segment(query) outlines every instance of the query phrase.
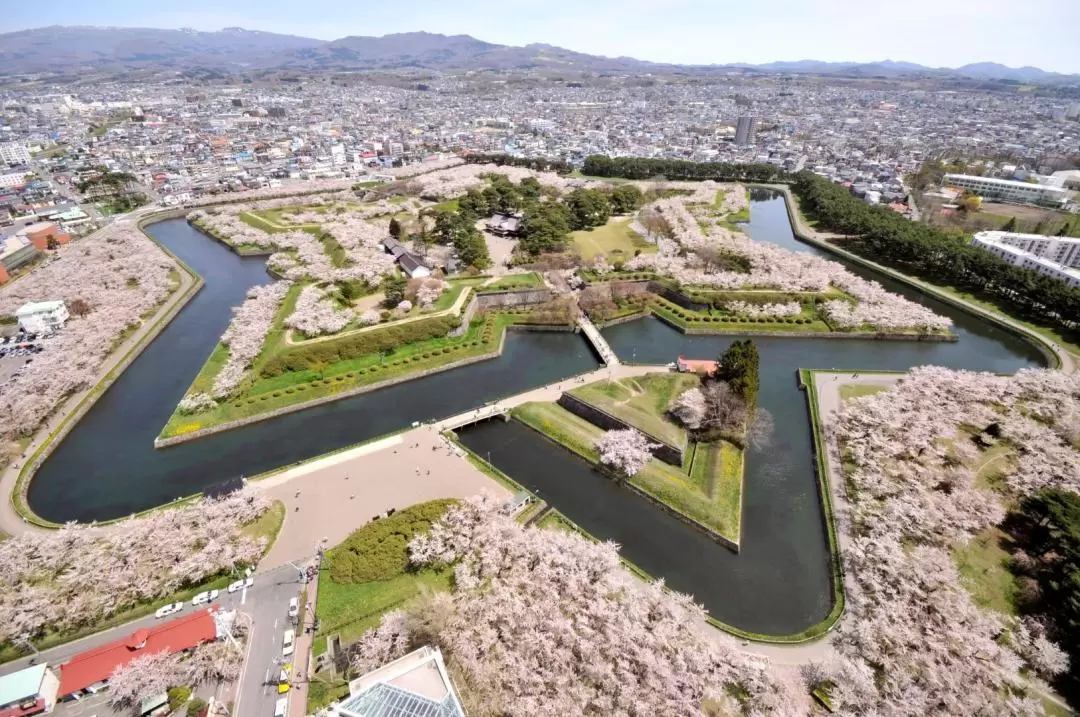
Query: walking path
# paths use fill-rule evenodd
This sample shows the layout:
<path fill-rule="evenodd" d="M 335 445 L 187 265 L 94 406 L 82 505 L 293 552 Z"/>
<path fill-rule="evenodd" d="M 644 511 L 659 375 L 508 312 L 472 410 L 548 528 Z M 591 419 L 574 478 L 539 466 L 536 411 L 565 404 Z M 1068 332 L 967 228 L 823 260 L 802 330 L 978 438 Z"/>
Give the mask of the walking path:
<path fill-rule="evenodd" d="M 115 367 L 128 357 L 129 353 L 152 334 L 156 334 L 163 326 L 158 326 L 160 320 L 174 310 L 179 310 L 188 298 L 188 292 L 196 280 L 187 272 L 177 266 L 180 282 L 177 288 L 164 302 L 151 317 L 147 319 L 109 355 L 99 368 L 94 381 L 90 386 L 72 395 L 53 411 L 49 419 L 39 427 L 19 458 L 13 461 L 0 476 L 0 532 L 15 536 L 30 531 L 43 531 L 47 530 L 28 523 L 16 511 L 12 502 L 13 493 L 16 487 L 19 473 L 25 462 L 63 422 Z M 157 210 L 144 208 L 116 221 L 115 224 L 136 224 L 139 217 Z M 92 234 L 78 241 L 84 241 L 95 236 Z"/>
<path fill-rule="evenodd" d="M 597 328 L 589 318 L 582 312 L 578 316 L 577 323 L 582 331 L 597 351 L 605 364 L 612 367 L 620 365 L 620 361 L 605 339 Z"/>

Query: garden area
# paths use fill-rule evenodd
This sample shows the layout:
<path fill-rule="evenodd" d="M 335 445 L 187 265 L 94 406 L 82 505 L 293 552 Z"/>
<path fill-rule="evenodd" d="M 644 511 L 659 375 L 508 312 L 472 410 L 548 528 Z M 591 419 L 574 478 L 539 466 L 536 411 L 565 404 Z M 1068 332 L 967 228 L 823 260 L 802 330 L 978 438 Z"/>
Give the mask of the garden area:
<path fill-rule="evenodd" d="M 712 449 L 692 445 L 687 454 L 686 471 L 650 457 L 642 468 L 625 479 L 633 486 L 693 521 L 736 543 L 740 535 L 742 478 L 741 451 L 732 446 L 724 452 L 725 460 L 712 460 Z M 532 402 L 514 408 L 511 413 L 514 418 L 594 464 L 600 465 L 601 456 L 596 444 L 606 435 L 604 430 L 554 403 Z M 641 421 L 650 399 L 642 399 L 632 411 L 636 419 Z M 654 427 L 665 418 L 654 414 L 646 423 Z M 741 457 L 736 461 L 730 460 L 731 448 Z"/>
<path fill-rule="evenodd" d="M 435 500 L 406 508 L 368 524 L 354 532 L 340 544 L 328 550 L 321 566 L 316 614 L 319 623 L 312 649 L 314 656 L 325 652 L 328 636 L 337 635 L 343 647 L 351 645 L 367 630 L 377 627 L 383 614 L 397 608 L 420 596 L 450 590 L 453 572 L 447 566 L 416 568 L 409 565 L 408 542 L 418 533 L 424 533 L 456 502 L 452 500 Z M 328 670 L 313 677 L 309 694 L 308 713 L 312 713 L 348 692 L 345 675 L 332 676 Z"/>
<path fill-rule="evenodd" d="M 630 227 L 632 219 L 627 217 L 613 217 L 601 226 L 584 230 L 575 231 L 570 234 L 570 247 L 577 251 L 583 261 L 592 263 L 601 254 L 611 263 L 628 261 L 638 253 L 649 253 L 657 251 L 657 245 L 644 239 Z"/>
<path fill-rule="evenodd" d="M 697 375 L 673 373 L 649 375 L 612 381 L 599 381 L 568 391 L 571 395 L 624 421 L 651 437 L 679 448 L 685 448 L 687 441 L 686 430 L 668 417 L 667 408 L 677 395 L 700 384 Z"/>

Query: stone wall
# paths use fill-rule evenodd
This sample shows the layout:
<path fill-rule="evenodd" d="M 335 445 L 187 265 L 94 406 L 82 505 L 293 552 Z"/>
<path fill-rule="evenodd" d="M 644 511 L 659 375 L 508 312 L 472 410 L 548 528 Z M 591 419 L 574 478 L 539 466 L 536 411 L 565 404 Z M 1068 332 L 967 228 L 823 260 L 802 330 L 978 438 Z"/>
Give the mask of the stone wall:
<path fill-rule="evenodd" d="M 613 281 L 593 282 L 588 285 L 590 290 L 600 293 L 609 298 L 613 298 L 617 296 L 634 296 L 649 293 L 653 290 L 650 287 L 651 280 L 628 280 L 624 281 Z"/>
<path fill-rule="evenodd" d="M 556 403 L 574 414 L 605 430 L 623 430 L 631 428 L 644 432 L 619 418 L 567 392 L 563 392 Z M 683 450 L 671 445 L 652 435 L 645 433 L 649 440 L 659 445 L 651 451 L 653 456 L 662 461 L 681 469 L 684 458 Z"/>
<path fill-rule="evenodd" d="M 511 290 L 481 294 L 476 295 L 481 309 L 514 307 L 546 303 L 552 300 L 552 292 L 546 287 L 531 288 Z"/>
<path fill-rule="evenodd" d="M 371 384 L 360 386 L 333 394 L 301 402 L 270 411 L 205 428 L 178 436 L 154 439 L 154 448 L 162 448 L 198 439 L 217 433 L 234 429 L 319 405 L 356 396 L 427 376 L 499 357 L 503 353 L 508 330 L 553 330 L 545 327 L 519 326 L 510 325 L 503 334 L 496 349 L 490 352 Z"/>
<path fill-rule="evenodd" d="M 478 308 L 479 303 L 475 293 L 469 300 L 460 317 L 461 321 L 460 325 L 456 328 L 451 330 L 448 334 L 448 336 L 457 338 L 463 336 L 468 330 L 473 317 Z"/>

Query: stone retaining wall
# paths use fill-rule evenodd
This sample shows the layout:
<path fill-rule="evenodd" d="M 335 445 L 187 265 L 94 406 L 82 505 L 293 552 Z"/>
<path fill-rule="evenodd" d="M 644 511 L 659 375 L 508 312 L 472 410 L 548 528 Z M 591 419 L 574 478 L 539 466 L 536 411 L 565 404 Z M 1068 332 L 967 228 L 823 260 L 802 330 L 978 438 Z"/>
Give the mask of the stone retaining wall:
<path fill-rule="evenodd" d="M 633 429 L 645 434 L 647 438 L 658 445 L 650 452 L 657 459 L 681 469 L 684 461 L 684 450 L 673 446 L 658 438 L 595 406 L 568 392 L 563 392 L 557 401 L 558 405 L 589 422 L 605 430 L 618 430 Z"/>
<path fill-rule="evenodd" d="M 499 357 L 503 351 L 508 330 L 572 330 L 564 327 L 546 327 L 518 326 L 510 325 L 504 332 L 496 349 L 488 353 L 466 358 L 447 364 L 347 390 L 283 407 L 255 415 L 205 428 L 178 436 L 155 439 L 154 446 L 159 449 L 202 438 L 217 433 L 235 429 L 290 413 L 304 410 L 319 405 L 360 395 L 431 375 Z"/>
<path fill-rule="evenodd" d="M 954 334 L 906 334 L 867 332 L 824 332 L 759 330 L 752 328 L 754 324 L 748 324 L 746 329 L 688 328 L 659 313 L 653 312 L 656 317 L 684 334 L 693 335 L 765 336 L 834 339 L 882 340 L 889 341 L 957 342 L 960 338 Z"/>
<path fill-rule="evenodd" d="M 482 294 L 477 294 L 480 309 L 515 307 L 549 302 L 552 298 L 552 292 L 544 286 L 535 288 L 518 289 Z"/>
<path fill-rule="evenodd" d="M 470 299 L 464 310 L 460 316 L 461 322 L 459 326 L 448 333 L 448 336 L 457 338 L 463 336 L 468 330 L 473 317 L 478 307 L 479 303 L 475 293 Z"/>
<path fill-rule="evenodd" d="M 647 310 L 643 310 L 626 316 L 620 317 L 604 322 L 593 322 L 599 328 L 606 328 L 638 320 L 649 316 L 650 312 Z"/>

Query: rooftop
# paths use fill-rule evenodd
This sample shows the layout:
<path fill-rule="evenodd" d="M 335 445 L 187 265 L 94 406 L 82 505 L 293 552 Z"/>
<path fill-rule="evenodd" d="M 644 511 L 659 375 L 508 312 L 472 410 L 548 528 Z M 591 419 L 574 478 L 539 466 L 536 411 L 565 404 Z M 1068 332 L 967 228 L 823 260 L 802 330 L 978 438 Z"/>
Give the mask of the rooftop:
<path fill-rule="evenodd" d="M 437 648 L 423 647 L 359 678 L 350 683 L 350 696 L 335 707 L 336 712 L 343 717 L 465 717 L 442 660 L 441 652 Z"/>
<path fill-rule="evenodd" d="M 176 653 L 216 639 L 218 634 L 216 623 L 213 616 L 214 606 L 193 613 L 147 629 L 140 629 L 126 637 L 79 654 L 60 667 L 60 696 L 65 696 L 84 689 L 96 682 L 107 680 L 114 670 L 125 665 L 140 656 L 162 652 Z"/>
<path fill-rule="evenodd" d="M 64 307 L 64 302 L 60 300 L 52 300 L 54 301 L 32 302 L 25 304 L 15 312 L 16 317 L 28 316 L 39 313 L 50 312 Z"/>
<path fill-rule="evenodd" d="M 47 664 L 43 663 L 0 677 L 0 707 L 20 702 L 37 696 L 47 668 Z"/>

